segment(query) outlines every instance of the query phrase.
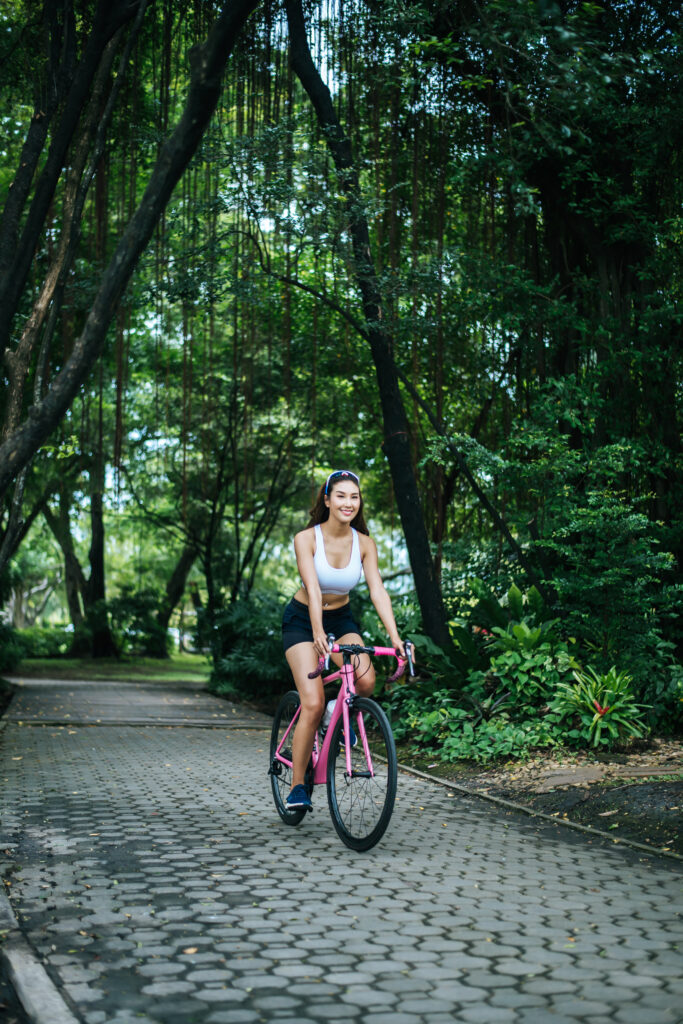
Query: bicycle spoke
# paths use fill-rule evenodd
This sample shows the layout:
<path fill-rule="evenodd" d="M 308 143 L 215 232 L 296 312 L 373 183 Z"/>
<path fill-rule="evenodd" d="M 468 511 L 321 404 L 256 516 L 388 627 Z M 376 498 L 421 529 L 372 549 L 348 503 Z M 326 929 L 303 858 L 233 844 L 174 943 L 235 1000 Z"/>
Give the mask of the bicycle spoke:
<path fill-rule="evenodd" d="M 358 741 L 351 749 L 351 775 L 347 772 L 346 753 L 340 743 L 343 738 L 343 721 L 339 721 L 332 740 L 327 776 L 330 811 L 337 832 L 346 844 L 356 850 L 367 850 L 380 839 L 386 829 L 393 809 L 396 787 L 397 770 L 395 749 L 390 727 L 382 709 L 371 699 L 357 698 L 351 718 L 351 724 Z M 370 750 L 372 770 L 366 756 L 362 739 L 364 730 Z"/>

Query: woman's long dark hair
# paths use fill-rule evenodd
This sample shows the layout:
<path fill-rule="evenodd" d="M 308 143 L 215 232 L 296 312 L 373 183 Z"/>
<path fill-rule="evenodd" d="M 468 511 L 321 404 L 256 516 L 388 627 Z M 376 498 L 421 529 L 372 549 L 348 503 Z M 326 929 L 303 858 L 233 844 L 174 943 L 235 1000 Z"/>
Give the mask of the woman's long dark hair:
<path fill-rule="evenodd" d="M 327 521 L 329 518 L 329 510 L 325 503 L 325 484 L 323 484 L 320 489 L 315 502 L 310 511 L 310 519 L 307 526 L 309 528 Z M 359 532 L 369 536 L 369 531 L 364 519 L 363 510 L 363 501 L 362 492 L 358 486 L 360 497 L 360 506 L 358 512 L 350 524 Z M 341 484 L 344 480 L 340 479 L 331 482 L 328 493 L 330 495 L 336 485 Z"/>

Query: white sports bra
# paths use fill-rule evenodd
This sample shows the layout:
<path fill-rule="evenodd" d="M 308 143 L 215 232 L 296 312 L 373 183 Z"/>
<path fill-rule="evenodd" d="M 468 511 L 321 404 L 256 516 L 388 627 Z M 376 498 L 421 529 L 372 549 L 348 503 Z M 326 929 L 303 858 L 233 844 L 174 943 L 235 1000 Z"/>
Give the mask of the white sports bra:
<path fill-rule="evenodd" d="M 349 563 L 344 568 L 333 568 L 327 561 L 325 554 L 323 535 L 320 525 L 316 524 L 315 528 L 316 547 L 314 557 L 314 564 L 322 594 L 346 595 L 358 584 L 362 573 L 362 564 L 360 552 L 360 545 L 357 532 L 352 526 L 352 550 Z"/>

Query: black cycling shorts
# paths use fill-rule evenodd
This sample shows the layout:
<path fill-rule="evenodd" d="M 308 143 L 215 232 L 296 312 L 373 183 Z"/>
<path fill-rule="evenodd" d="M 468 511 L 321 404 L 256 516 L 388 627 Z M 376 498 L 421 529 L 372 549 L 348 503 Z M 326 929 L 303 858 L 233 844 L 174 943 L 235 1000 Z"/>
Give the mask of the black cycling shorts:
<path fill-rule="evenodd" d="M 284 651 L 301 642 L 313 643 L 313 635 L 308 606 L 292 598 L 285 608 L 282 623 L 282 638 Z M 350 603 L 333 610 L 323 610 L 323 628 L 327 634 L 332 634 L 338 639 L 349 633 L 360 634 L 360 629 L 351 612 Z"/>

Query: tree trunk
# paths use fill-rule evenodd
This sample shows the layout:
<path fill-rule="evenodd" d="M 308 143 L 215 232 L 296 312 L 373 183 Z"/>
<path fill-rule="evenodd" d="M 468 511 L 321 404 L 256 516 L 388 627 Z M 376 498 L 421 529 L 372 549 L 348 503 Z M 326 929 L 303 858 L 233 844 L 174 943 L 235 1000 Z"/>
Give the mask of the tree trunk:
<path fill-rule="evenodd" d="M 159 642 L 156 648 L 149 644 L 145 653 L 152 657 L 167 658 L 168 654 L 166 639 L 171 615 L 181 599 L 185 590 L 188 575 L 197 557 L 197 552 L 195 546 L 185 545 L 166 587 L 165 597 L 162 602 L 157 615 L 157 622 L 159 629 Z"/>
<path fill-rule="evenodd" d="M 51 495 L 56 489 L 57 483 L 54 479 L 46 482 L 45 488 L 42 494 L 34 503 L 27 514 L 22 516 L 23 508 L 20 503 L 24 500 L 23 485 L 20 475 L 15 488 L 16 492 L 13 496 L 8 524 L 4 533 L 0 533 L 0 576 L 16 553 L 38 515 L 43 512 Z"/>
<path fill-rule="evenodd" d="M 47 395 L 29 410 L 29 417 L 0 447 L 0 499 L 9 485 L 48 437 L 70 405 L 101 352 L 109 325 L 122 295 L 177 183 L 195 152 L 219 99 L 223 72 L 239 32 L 259 0 L 235 0 L 224 5 L 205 43 L 191 51 L 191 85 L 183 114 L 173 133 L 161 150 L 142 199 L 126 228 L 103 276 L 83 330 L 67 362 L 55 379 Z"/>
<path fill-rule="evenodd" d="M 9 285 L 8 272 L 16 253 L 21 215 L 28 197 L 38 163 L 43 152 L 51 120 L 61 97 L 60 90 L 73 73 L 71 65 L 73 54 L 73 11 L 69 11 L 71 18 L 66 17 L 63 25 L 60 21 L 57 5 L 44 5 L 42 16 L 49 39 L 46 46 L 45 63 L 41 73 L 36 76 L 34 111 L 22 149 L 16 174 L 9 187 L 0 222 L 0 277 L 4 283 L 0 291 L 0 297 L 5 286 Z"/>
<path fill-rule="evenodd" d="M 338 174 L 340 186 L 344 196 L 354 256 L 355 278 L 361 294 L 368 337 L 376 370 L 384 428 L 383 448 L 389 462 L 397 503 L 408 550 L 425 632 L 440 647 L 447 649 L 451 646 L 446 614 L 429 544 L 416 481 L 412 466 L 407 420 L 399 387 L 392 340 L 384 325 L 384 305 L 370 247 L 369 229 L 362 202 L 358 177 L 353 161 L 350 144 L 341 127 L 328 90 L 312 60 L 308 44 L 301 0 L 288 0 L 287 7 L 292 65 L 313 105 Z"/>
<path fill-rule="evenodd" d="M 91 470 L 90 518 L 91 522 L 91 543 L 89 551 L 90 573 L 87 590 L 88 594 L 87 620 L 91 630 L 91 654 L 92 658 L 118 657 L 119 653 L 109 625 L 109 619 L 106 604 L 105 545 L 105 536 L 103 510 L 103 498 L 105 474 L 105 461 L 102 449 L 101 428 Z"/>
<path fill-rule="evenodd" d="M 84 105 L 88 100 L 95 75 L 108 42 L 118 29 L 135 15 L 137 6 L 125 0 L 101 0 L 94 18 L 93 27 L 82 58 L 73 74 L 64 106 L 39 177 L 20 237 L 17 244 L 19 212 L 13 199 L 11 213 L 2 225 L 6 230 L 0 234 L 0 265 L 5 270 L 0 285 L 0 353 L 5 350 L 9 336 L 12 319 L 17 309 L 58 180 L 68 160 L 68 151 Z"/>
<path fill-rule="evenodd" d="M 75 551 L 70 526 L 70 516 L 71 494 L 64 480 L 60 483 L 59 500 L 59 516 L 55 515 L 48 505 L 42 510 L 48 526 L 60 547 L 64 558 L 66 598 L 71 621 L 74 628 L 74 639 L 69 651 L 69 656 L 76 657 L 87 656 L 90 652 L 90 646 L 83 628 L 85 620 L 82 608 L 86 608 L 88 599 L 88 584 Z"/>
<path fill-rule="evenodd" d="M 63 296 L 63 284 L 71 267 L 81 230 L 82 210 L 88 190 L 89 181 L 82 182 L 91 142 L 102 116 L 116 44 L 116 38 L 108 44 L 94 80 L 92 94 L 82 128 L 70 155 L 72 163 L 67 176 L 61 219 L 61 232 L 56 253 L 43 279 L 39 294 L 23 327 L 20 341 L 13 350 L 7 349 L 4 356 L 9 383 L 7 407 L 1 435 L 3 439 L 11 434 L 20 421 L 25 385 L 34 351 L 44 325 L 50 314 L 53 324 L 59 311 L 55 307 L 56 298 Z M 44 337 L 43 344 L 49 348 L 49 338 Z"/>

